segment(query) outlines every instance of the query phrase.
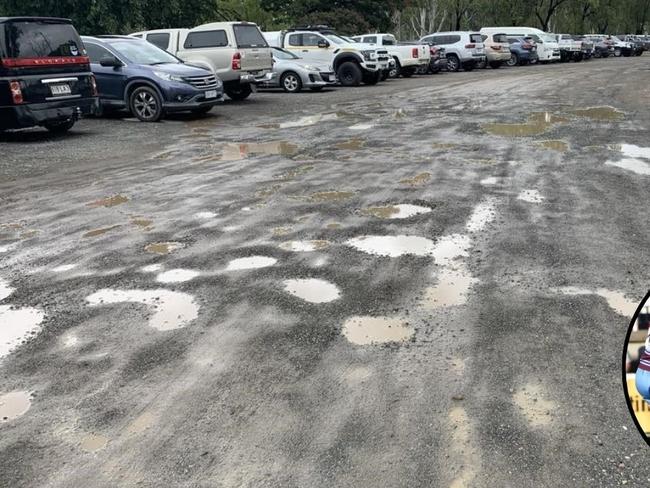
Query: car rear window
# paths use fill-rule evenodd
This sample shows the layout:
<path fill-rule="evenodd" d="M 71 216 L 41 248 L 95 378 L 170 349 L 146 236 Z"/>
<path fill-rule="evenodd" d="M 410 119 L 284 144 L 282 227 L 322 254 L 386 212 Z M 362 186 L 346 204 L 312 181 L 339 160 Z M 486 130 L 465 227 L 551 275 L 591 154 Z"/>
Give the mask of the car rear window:
<path fill-rule="evenodd" d="M 233 28 L 237 45 L 240 48 L 268 47 L 267 43 L 257 26 L 253 25 L 245 25 L 242 24 L 238 25 L 234 25 Z"/>
<path fill-rule="evenodd" d="M 71 24 L 56 22 L 34 21 L 15 21 L 5 23 L 5 30 L 7 46 L 7 56 L 13 58 L 73 57 L 86 55 L 83 44 L 76 30 Z"/>
<path fill-rule="evenodd" d="M 184 43 L 184 48 L 188 49 L 197 48 L 223 47 L 228 45 L 228 41 L 226 33 L 224 30 L 216 30 L 212 31 L 197 31 L 188 33 Z"/>
<path fill-rule="evenodd" d="M 493 36 L 493 41 L 497 43 L 507 43 L 508 41 L 506 34 L 496 34 L 494 35 Z"/>
<path fill-rule="evenodd" d="M 169 45 L 170 35 L 169 33 L 154 33 L 152 34 L 148 34 L 146 38 L 147 41 L 164 50 L 168 50 L 167 49 Z"/>
<path fill-rule="evenodd" d="M 483 41 L 483 40 L 480 34 L 470 34 L 470 41 L 473 43 L 482 43 Z"/>

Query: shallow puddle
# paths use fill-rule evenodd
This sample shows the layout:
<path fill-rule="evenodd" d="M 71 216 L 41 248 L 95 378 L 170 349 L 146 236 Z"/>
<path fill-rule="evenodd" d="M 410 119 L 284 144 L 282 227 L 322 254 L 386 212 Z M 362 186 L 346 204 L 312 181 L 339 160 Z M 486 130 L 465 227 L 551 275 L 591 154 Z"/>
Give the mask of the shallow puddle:
<path fill-rule="evenodd" d="M 548 140 L 546 141 L 542 141 L 537 143 L 538 146 L 543 148 L 552 150 L 560 152 L 568 152 L 569 146 L 567 142 L 560 140 Z"/>
<path fill-rule="evenodd" d="M 337 149 L 346 150 L 358 150 L 363 149 L 366 143 L 364 139 L 358 138 L 352 138 L 352 139 L 336 144 Z"/>
<path fill-rule="evenodd" d="M 194 218 L 201 220 L 207 220 L 212 219 L 218 216 L 218 214 L 213 212 L 205 211 L 203 212 L 199 212 L 194 214 Z"/>
<path fill-rule="evenodd" d="M 435 243 L 429 239 L 417 236 L 402 235 L 394 236 L 386 236 L 370 235 L 349 239 L 346 244 L 358 250 L 369 254 L 392 257 L 398 257 L 404 255 L 409 255 L 425 256 L 433 254 L 435 250 Z"/>
<path fill-rule="evenodd" d="M 569 121 L 567 118 L 555 115 L 549 112 L 532 113 L 525 123 L 488 123 L 482 124 L 483 130 L 494 135 L 510 137 L 519 137 L 532 136 L 544 133 L 555 124 L 564 123 Z"/>
<path fill-rule="evenodd" d="M 233 161 L 245 159 L 250 156 L 269 155 L 273 155 L 290 156 L 295 154 L 298 150 L 298 146 L 284 141 L 272 141 L 261 143 L 229 143 L 224 145 L 222 153 L 218 160 L 225 161 Z"/>
<path fill-rule="evenodd" d="M 466 224 L 466 228 L 468 232 L 473 233 L 482 231 L 490 223 L 496 219 L 496 202 L 492 199 L 488 199 L 475 207 Z"/>
<path fill-rule="evenodd" d="M 398 205 L 374 207 L 370 207 L 362 210 L 362 213 L 374 216 L 375 217 L 385 219 L 403 219 L 413 217 L 413 216 L 432 212 L 432 208 L 408 204 L 398 204 Z"/>
<path fill-rule="evenodd" d="M 552 413 L 557 411 L 557 407 L 555 403 L 545 398 L 544 390 L 540 385 L 532 384 L 528 384 L 523 388 L 514 393 L 513 400 L 521 413 L 532 427 L 542 427 L 550 424 L 553 418 Z"/>
<path fill-rule="evenodd" d="M 152 220 L 143 218 L 132 218 L 130 223 L 142 229 L 146 230 L 150 230 L 152 226 L 153 222 Z"/>
<path fill-rule="evenodd" d="M 29 307 L 21 308 L 14 308 L 8 305 L 0 305 L 0 359 L 8 355 L 24 341 L 33 338 L 41 329 L 40 325 L 43 320 L 45 315 L 41 310 Z"/>
<path fill-rule="evenodd" d="M 160 273 L 156 278 L 156 281 L 160 283 L 177 283 L 186 282 L 198 277 L 201 273 L 197 271 L 186 269 L 174 269 Z"/>
<path fill-rule="evenodd" d="M 529 203 L 542 203 L 545 199 L 538 190 L 523 190 L 518 194 L 517 199 Z"/>
<path fill-rule="evenodd" d="M 407 324 L 404 320 L 396 318 L 384 317 L 356 316 L 348 319 L 344 322 L 342 329 L 343 334 L 349 342 L 359 345 L 365 345 L 389 343 L 396 343 L 408 341 L 413 337 L 415 332 L 413 328 Z"/>
<path fill-rule="evenodd" d="M 0 278 L 0 301 L 9 296 L 13 293 L 14 289 L 9 286 L 9 283 Z"/>
<path fill-rule="evenodd" d="M 339 116 L 337 113 L 331 113 L 327 114 L 321 114 L 305 116 L 298 119 L 294 121 L 290 121 L 284 122 L 277 124 L 278 128 L 284 129 L 285 128 L 292 128 L 305 127 L 315 125 L 322 122 L 337 120 Z"/>
<path fill-rule="evenodd" d="M 564 286 L 566 287 L 552 288 L 551 291 L 568 295 L 576 296 L 585 295 L 596 295 L 604 298 L 611 309 L 617 313 L 625 317 L 632 317 L 635 312 L 638 305 L 635 301 L 628 299 L 623 292 L 603 288 L 599 288 L 595 290 L 572 286 Z"/>
<path fill-rule="evenodd" d="M 103 199 L 97 200 L 86 205 L 92 207 L 104 207 L 108 208 L 120 205 L 125 203 L 129 201 L 129 198 L 123 195 L 113 195 L 115 196 L 108 197 Z"/>
<path fill-rule="evenodd" d="M 339 201 L 344 200 L 350 198 L 354 196 L 354 192 L 344 191 L 325 191 L 321 192 L 312 193 L 309 198 L 311 201 L 322 202 Z"/>
<path fill-rule="evenodd" d="M 146 252 L 154 254 L 165 255 L 169 254 L 175 251 L 184 247 L 184 244 L 179 242 L 158 242 L 147 244 L 144 248 Z"/>
<path fill-rule="evenodd" d="M 625 113 L 610 106 L 601 106 L 599 107 L 594 107 L 583 109 L 572 110 L 571 113 L 577 116 L 589 118 L 593 120 L 606 121 L 611 121 L 624 119 Z"/>
<path fill-rule="evenodd" d="M 291 279 L 284 281 L 284 289 L 289 293 L 310 303 L 327 303 L 335 300 L 340 297 L 340 291 L 337 286 L 327 281 L 320 279 Z"/>
<path fill-rule="evenodd" d="M 480 184 L 484 186 L 493 186 L 499 184 L 501 179 L 499 177 L 495 177 L 491 176 L 493 177 L 487 177 L 481 180 Z"/>
<path fill-rule="evenodd" d="M 426 172 L 425 173 L 421 173 L 411 178 L 407 178 L 400 180 L 400 183 L 411 186 L 417 186 L 422 185 L 429 181 L 432 175 Z"/>
<path fill-rule="evenodd" d="M 121 303 L 136 303 L 146 305 L 150 310 L 148 325 L 158 330 L 165 331 L 184 327 L 197 318 L 199 306 L 195 301 L 193 296 L 189 294 L 162 289 L 152 290 L 130 290 L 102 289 L 86 297 L 86 301 L 92 306 L 102 306 Z"/>
<path fill-rule="evenodd" d="M 130 423 L 127 428 L 127 432 L 131 434 L 138 434 L 143 432 L 153 426 L 157 419 L 155 415 L 149 412 L 144 412 Z"/>
<path fill-rule="evenodd" d="M 159 271 L 163 268 L 162 264 L 160 264 L 156 263 L 156 264 L 147 265 L 140 268 L 140 271 L 144 273 L 154 273 Z"/>
<path fill-rule="evenodd" d="M 18 418 L 22 416 L 30 409 L 32 401 L 32 397 L 30 393 L 26 391 L 14 391 L 0 395 L 0 423 L 7 422 Z"/>
<path fill-rule="evenodd" d="M 650 161 L 650 148 L 627 144 L 610 146 L 610 148 L 621 152 L 624 158 L 618 161 L 607 161 L 605 164 L 629 171 L 641 175 L 646 176 L 650 175 L 650 163 L 645 161 Z"/>
<path fill-rule="evenodd" d="M 358 131 L 368 130 L 373 128 L 375 124 L 364 123 L 360 123 L 351 126 L 348 128 L 349 130 Z"/>
<path fill-rule="evenodd" d="M 226 271 L 241 270 L 256 269 L 268 267 L 275 265 L 277 261 L 275 258 L 263 256 L 252 256 L 232 260 L 227 264 Z"/>
<path fill-rule="evenodd" d="M 275 177 L 280 180 L 291 180 L 310 171 L 314 169 L 314 165 L 303 165 L 289 170 Z"/>
<path fill-rule="evenodd" d="M 460 258 L 469 256 L 468 250 L 471 246 L 471 241 L 469 236 L 461 234 L 452 234 L 441 237 L 435 244 L 431 254 L 434 258 L 436 264 L 440 266 L 453 267 L 457 264 L 456 261 Z"/>
<path fill-rule="evenodd" d="M 106 437 L 101 435 L 90 434 L 83 437 L 81 441 L 80 446 L 84 451 L 92 453 L 96 452 L 105 448 L 110 440 Z"/>
<path fill-rule="evenodd" d="M 76 335 L 71 333 L 66 333 L 61 339 L 61 343 L 65 348 L 69 348 L 74 347 L 79 343 L 79 339 Z"/>
<path fill-rule="evenodd" d="M 428 287 L 425 291 L 424 299 L 422 304 L 425 309 L 432 310 L 466 304 L 468 294 L 473 285 L 479 281 L 472 277 L 467 268 L 463 266 L 458 269 L 443 269 L 438 275 L 438 283 L 434 286 Z"/>
<path fill-rule="evenodd" d="M 111 231 L 120 227 L 122 226 L 118 225 L 115 225 L 109 227 L 97 229 L 89 231 L 84 234 L 83 233 L 83 238 L 88 238 L 97 237 L 105 234 Z"/>
<path fill-rule="evenodd" d="M 297 252 L 311 252 L 325 249 L 330 246 L 330 242 L 325 240 L 310 240 L 308 241 L 292 241 L 284 242 L 279 245 L 283 250 Z"/>
<path fill-rule="evenodd" d="M 60 265 L 51 269 L 52 272 L 57 273 L 64 273 L 72 270 L 76 268 L 77 268 L 77 264 L 63 264 L 65 265 Z"/>

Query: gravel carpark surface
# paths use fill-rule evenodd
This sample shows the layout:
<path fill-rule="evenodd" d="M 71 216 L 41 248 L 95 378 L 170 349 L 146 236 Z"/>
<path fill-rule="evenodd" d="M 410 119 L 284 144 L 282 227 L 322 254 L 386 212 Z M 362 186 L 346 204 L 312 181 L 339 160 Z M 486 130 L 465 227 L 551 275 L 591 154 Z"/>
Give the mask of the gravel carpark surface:
<path fill-rule="evenodd" d="M 0 396 L 12 393 L 17 412 L 0 421 L 0 487 L 220 487 L 647 486 L 650 481 L 648 451 L 629 414 L 621 383 L 621 357 L 627 324 L 649 284 L 648 175 L 650 58 L 640 57 L 440 75 L 388 81 L 377 86 L 288 96 L 277 92 L 255 94 L 248 102 L 223 104 L 204 118 L 177 117 L 155 125 L 114 118 L 81 121 L 69 136 L 53 138 L 43 131 L 0 135 L 0 316 L 33 325 L 31 338 L 9 352 L 0 345 Z"/>

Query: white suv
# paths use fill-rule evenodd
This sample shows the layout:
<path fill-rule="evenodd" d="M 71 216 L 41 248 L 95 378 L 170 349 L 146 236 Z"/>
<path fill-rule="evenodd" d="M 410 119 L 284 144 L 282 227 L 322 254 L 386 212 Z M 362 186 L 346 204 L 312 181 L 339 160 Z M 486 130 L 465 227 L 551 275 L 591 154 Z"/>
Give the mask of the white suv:
<path fill-rule="evenodd" d="M 445 51 L 447 59 L 447 66 L 449 71 L 457 71 L 461 68 L 469 71 L 475 68 L 477 64 L 482 63 L 486 61 L 486 55 L 481 34 L 477 32 L 465 31 L 453 31 L 451 32 L 440 32 L 428 35 L 420 39 L 420 43 L 443 47 Z"/>

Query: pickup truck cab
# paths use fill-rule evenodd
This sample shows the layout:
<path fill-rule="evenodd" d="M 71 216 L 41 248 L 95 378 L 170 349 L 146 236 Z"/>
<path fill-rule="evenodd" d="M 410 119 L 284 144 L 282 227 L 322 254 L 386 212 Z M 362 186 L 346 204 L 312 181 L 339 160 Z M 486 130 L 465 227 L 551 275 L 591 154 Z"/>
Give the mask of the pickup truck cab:
<path fill-rule="evenodd" d="M 506 34 L 508 38 L 521 38 L 530 37 L 536 42 L 537 55 L 540 62 L 548 62 L 560 60 L 561 56 L 559 46 L 556 37 L 552 34 L 547 33 L 539 29 L 527 27 L 485 27 L 480 30 L 481 34 L 501 33 Z"/>
<path fill-rule="evenodd" d="M 431 57 L 430 51 L 428 45 L 422 44 L 398 43 L 396 38 L 392 34 L 380 33 L 368 34 L 352 37 L 355 41 L 371 45 L 385 48 L 390 56 L 395 60 L 395 67 L 393 75 L 397 76 L 401 75 L 405 77 L 409 77 L 416 73 L 417 69 L 426 69 L 429 64 Z"/>
<path fill-rule="evenodd" d="M 225 94 L 233 100 L 242 100 L 252 94 L 254 84 L 269 82 L 272 78 L 272 57 L 271 50 L 256 24 L 247 22 L 219 22 L 206 24 L 190 29 L 161 29 L 134 33 L 130 35 L 142 38 L 178 57 L 187 64 L 201 67 L 211 70 L 222 80 Z"/>
<path fill-rule="evenodd" d="M 575 40 L 571 34 L 557 34 L 557 40 L 560 51 L 561 61 L 566 62 L 572 60 L 577 62 L 582 61 L 583 57 L 582 48 L 582 42 Z"/>
<path fill-rule="evenodd" d="M 264 37 L 271 46 L 280 47 L 299 56 L 306 61 L 321 65 L 331 66 L 342 86 L 357 86 L 363 83 L 373 85 L 380 81 L 382 72 L 388 69 L 390 59 L 386 49 L 378 49 L 374 46 L 352 42 L 347 40 L 325 27 L 308 27 L 270 32 L 265 32 Z"/>
<path fill-rule="evenodd" d="M 95 113 L 98 109 L 97 89 L 94 77 L 91 72 L 89 59 L 82 41 L 69 19 L 38 17 L 0 17 L 0 131 L 42 126 L 54 133 L 67 132 L 81 116 Z"/>

